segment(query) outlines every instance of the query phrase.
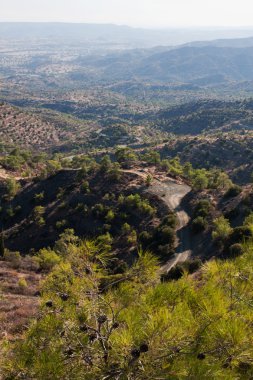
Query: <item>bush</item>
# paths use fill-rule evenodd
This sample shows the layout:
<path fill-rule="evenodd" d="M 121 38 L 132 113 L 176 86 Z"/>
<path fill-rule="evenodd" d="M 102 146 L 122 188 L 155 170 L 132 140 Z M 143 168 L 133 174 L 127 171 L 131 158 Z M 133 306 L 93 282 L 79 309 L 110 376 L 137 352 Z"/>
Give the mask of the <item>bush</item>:
<path fill-rule="evenodd" d="M 37 256 L 34 257 L 34 261 L 38 264 L 40 269 L 46 271 L 50 271 L 55 265 L 59 264 L 61 260 L 60 258 L 53 250 L 47 249 L 43 248 L 45 249 L 41 249 L 37 255 Z"/>
<path fill-rule="evenodd" d="M 57 221 L 56 224 L 56 228 L 58 229 L 62 229 L 66 227 L 68 223 L 67 220 L 63 219 L 65 220 Z"/>
<path fill-rule="evenodd" d="M 229 237 L 233 230 L 230 225 L 229 221 L 223 216 L 219 216 L 221 217 L 215 219 L 214 222 L 214 230 L 212 234 L 212 238 L 215 240 L 219 240 L 222 242 L 226 240 Z"/>
<path fill-rule="evenodd" d="M 20 291 L 24 292 L 27 288 L 28 286 L 25 278 L 20 278 L 18 282 L 18 285 L 20 289 Z"/>
<path fill-rule="evenodd" d="M 4 259 L 10 263 L 12 267 L 16 269 L 20 267 L 22 262 L 20 253 L 16 251 L 17 252 L 12 252 L 6 249 L 5 250 L 4 255 Z"/>
<path fill-rule="evenodd" d="M 204 218 L 206 218 L 207 217 L 209 213 L 211 208 L 211 204 L 209 200 L 207 199 L 202 199 L 196 204 L 194 212 L 194 218 L 200 216 Z"/>
<path fill-rule="evenodd" d="M 175 236 L 176 238 L 175 230 L 172 228 L 166 225 L 161 224 L 156 230 L 154 235 L 154 239 L 160 244 L 174 244 L 175 242 Z"/>
<path fill-rule="evenodd" d="M 237 243 L 234 244 L 229 247 L 230 256 L 234 258 L 239 256 L 243 254 L 243 248 L 241 244 Z"/>
<path fill-rule="evenodd" d="M 190 274 L 194 273 L 199 270 L 202 265 L 202 263 L 201 259 L 197 258 L 193 259 L 191 259 L 184 262 L 183 265 L 183 266 L 188 272 Z"/>
<path fill-rule="evenodd" d="M 159 245 L 158 248 L 157 253 L 161 258 L 162 259 L 166 259 L 166 260 L 171 257 L 174 253 L 174 247 L 169 244 L 165 244 L 163 245 Z"/>
<path fill-rule="evenodd" d="M 86 194 L 89 193 L 90 193 L 89 182 L 87 181 L 83 181 L 82 186 L 81 184 L 81 189 L 82 193 Z"/>
<path fill-rule="evenodd" d="M 42 193 L 36 193 L 34 196 L 34 201 L 39 203 L 40 202 L 44 200 L 44 192 L 40 192 Z"/>
<path fill-rule="evenodd" d="M 106 222 L 112 222 L 115 217 L 115 215 L 113 211 L 114 210 L 109 210 L 105 218 Z"/>
<path fill-rule="evenodd" d="M 193 220 L 192 225 L 192 229 L 194 233 L 199 233 L 204 230 L 205 230 L 207 226 L 207 222 L 205 220 L 202 216 L 199 216 Z"/>
<path fill-rule="evenodd" d="M 7 195 L 9 199 L 12 199 L 17 194 L 20 189 L 20 184 L 13 178 L 6 180 L 6 185 Z"/>
<path fill-rule="evenodd" d="M 241 243 L 253 236 L 253 233 L 250 227 L 245 226 L 235 227 L 234 229 L 231 233 L 229 239 L 230 244 Z"/>
<path fill-rule="evenodd" d="M 129 234 L 127 238 L 127 243 L 131 245 L 135 245 L 137 242 L 137 234 L 135 230 L 132 230 Z"/>
<path fill-rule="evenodd" d="M 168 273 L 162 275 L 161 277 L 161 281 L 164 282 L 170 281 L 173 280 L 178 280 L 182 277 L 184 273 L 184 269 L 182 265 L 183 264 L 178 264 L 172 268 L 171 269 Z"/>
<path fill-rule="evenodd" d="M 131 227 L 128 223 L 124 223 L 122 226 L 121 230 L 123 234 L 127 234 L 131 231 Z"/>
<path fill-rule="evenodd" d="M 194 273 L 198 270 L 199 270 L 202 264 L 202 261 L 198 258 L 194 259 L 191 259 L 186 261 L 182 263 L 180 263 L 175 266 L 167 273 L 162 275 L 161 277 L 161 281 L 179 280 L 182 276 L 183 276 L 184 272 L 188 272 L 190 274 Z"/>
<path fill-rule="evenodd" d="M 45 213 L 45 208 L 41 206 L 36 206 L 33 211 L 32 216 L 33 221 L 38 225 L 36 226 L 43 226 L 45 223 L 44 217 L 43 217 Z"/>
<path fill-rule="evenodd" d="M 145 244 L 149 244 L 152 238 L 152 234 L 147 231 L 144 231 L 140 233 L 139 236 L 140 241 Z"/>
<path fill-rule="evenodd" d="M 176 228 L 177 222 L 177 218 L 175 213 L 171 213 L 163 219 L 162 224 L 162 225 L 166 225 L 174 229 Z"/>
<path fill-rule="evenodd" d="M 175 242 L 175 231 L 170 227 L 164 227 L 160 230 L 159 235 L 159 241 L 163 244 L 174 244 Z"/>

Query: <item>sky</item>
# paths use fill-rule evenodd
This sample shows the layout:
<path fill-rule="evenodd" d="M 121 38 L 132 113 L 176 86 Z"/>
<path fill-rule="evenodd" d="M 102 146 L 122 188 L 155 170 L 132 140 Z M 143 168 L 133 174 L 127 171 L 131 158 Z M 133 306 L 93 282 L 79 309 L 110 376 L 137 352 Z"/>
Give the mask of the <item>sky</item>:
<path fill-rule="evenodd" d="M 0 21 L 45 21 L 99 23 L 112 23 L 122 25 L 128 25 L 136 27 L 162 28 L 167 27 L 180 27 L 185 26 L 192 27 L 199 26 L 203 27 L 216 26 L 223 26 L 227 27 L 240 26 L 253 26 L 253 0 L 0 0 Z"/>

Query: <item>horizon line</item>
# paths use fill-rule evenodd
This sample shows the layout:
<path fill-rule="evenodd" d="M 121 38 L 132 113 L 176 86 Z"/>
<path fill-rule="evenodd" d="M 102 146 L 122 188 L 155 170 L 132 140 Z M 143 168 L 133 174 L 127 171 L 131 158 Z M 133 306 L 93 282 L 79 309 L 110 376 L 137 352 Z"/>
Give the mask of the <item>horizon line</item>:
<path fill-rule="evenodd" d="M 136 29 L 164 30 L 165 29 L 226 29 L 253 29 L 253 25 L 191 25 L 157 26 L 141 26 L 125 24 L 119 24 L 111 22 L 104 22 L 106 23 L 98 22 L 88 22 L 82 21 L 84 22 L 76 21 L 53 21 L 43 20 L 37 21 L 15 20 L 17 21 L 9 20 L 0 20 L 0 24 L 8 23 L 9 24 L 60 24 L 83 25 L 98 25 L 109 26 L 126 27 Z"/>

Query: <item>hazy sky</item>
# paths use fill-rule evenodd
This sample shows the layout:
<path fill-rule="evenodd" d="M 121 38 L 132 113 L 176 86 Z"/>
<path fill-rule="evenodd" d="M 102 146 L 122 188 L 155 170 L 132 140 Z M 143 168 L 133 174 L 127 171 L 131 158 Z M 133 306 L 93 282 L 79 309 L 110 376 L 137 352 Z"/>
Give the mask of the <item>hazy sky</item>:
<path fill-rule="evenodd" d="M 75 22 L 108 23 L 125 24 L 133 26 L 152 27 L 199 26 L 253 26 L 253 0 L 0 0 L 0 21 L 58 21 Z"/>

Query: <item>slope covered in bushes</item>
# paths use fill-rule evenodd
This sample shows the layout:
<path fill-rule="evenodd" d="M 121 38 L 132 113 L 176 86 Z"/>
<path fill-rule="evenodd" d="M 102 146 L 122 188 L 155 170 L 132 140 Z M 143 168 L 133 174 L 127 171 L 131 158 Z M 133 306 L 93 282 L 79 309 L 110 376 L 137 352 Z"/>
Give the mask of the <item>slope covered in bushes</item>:
<path fill-rule="evenodd" d="M 7 359 L 3 364 L 6 379 L 106 379 L 248 379 L 253 376 L 252 330 L 253 316 L 252 310 L 253 284 L 253 242 L 244 245 L 242 255 L 230 261 L 211 261 L 206 264 L 194 275 L 185 274 L 179 281 L 161 282 L 158 267 L 157 259 L 150 254 L 141 252 L 135 264 L 123 274 L 110 276 L 106 268 L 112 257 L 106 249 L 102 249 L 96 242 L 82 241 L 72 236 L 60 238 L 53 251 L 59 258 L 43 284 L 41 309 L 39 317 L 31 326 L 23 341 L 7 348 Z"/>

